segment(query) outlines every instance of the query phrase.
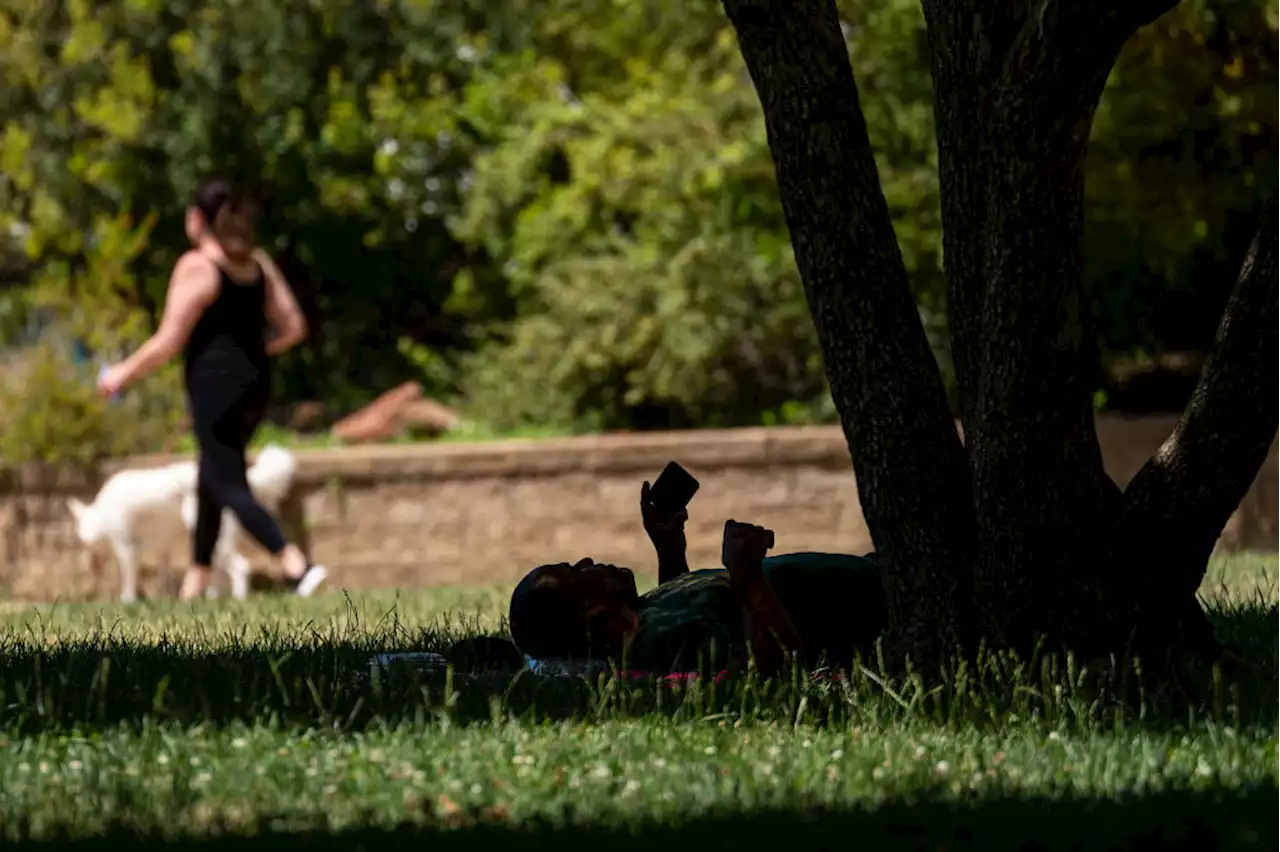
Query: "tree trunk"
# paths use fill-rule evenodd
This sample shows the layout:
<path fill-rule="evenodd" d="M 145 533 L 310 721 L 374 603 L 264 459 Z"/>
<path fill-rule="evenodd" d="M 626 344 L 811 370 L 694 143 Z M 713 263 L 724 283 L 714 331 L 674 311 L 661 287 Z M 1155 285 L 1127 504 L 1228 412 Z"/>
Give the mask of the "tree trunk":
<path fill-rule="evenodd" d="M 867 524 L 886 571 L 886 588 L 891 612 L 889 640 L 892 650 L 908 652 L 921 665 L 931 665 L 967 642 L 973 526 L 966 464 L 939 372 L 923 329 L 892 228 L 834 6 L 821 0 L 784 3 L 727 0 L 726 5 L 763 107 L 784 210 L 806 294 L 821 346 L 833 398 L 848 440 Z"/>
<path fill-rule="evenodd" d="M 761 101 L 792 242 L 851 452 L 870 531 L 886 563 L 893 646 L 923 662 L 976 635 L 1004 647 L 1027 650 L 1044 632 L 1087 654 L 1122 650 L 1139 624 L 1159 642 L 1192 641 L 1194 589 L 1214 541 L 1264 458 L 1277 422 L 1245 390 L 1275 378 L 1275 322 L 1275 220 L 1263 228 L 1272 242 L 1256 245 L 1228 311 L 1201 388 L 1170 443 L 1123 496 L 1104 471 L 1092 414 L 1092 339 L 1080 254 L 1084 156 L 1094 111 L 1111 67 L 1130 33 L 1174 5 L 1166 0 L 1139 0 L 1126 4 L 925 0 L 934 83 L 950 326 L 966 445 L 961 450 L 950 427 L 939 377 L 915 311 L 881 191 L 834 5 L 830 0 L 724 0 Z M 1153 553 L 1181 578 L 1161 592 L 1152 592 L 1142 553 Z M 1175 557 L 1150 541 L 1182 524 L 1181 535 L 1195 540 Z M 1223 417 L 1251 418 L 1236 447 L 1223 448 Z"/>
<path fill-rule="evenodd" d="M 1056 21 L 1023 20 L 988 85 L 976 151 L 951 161 L 952 170 L 967 173 L 987 190 L 977 200 L 984 226 L 967 253 L 983 259 L 977 274 L 962 275 L 950 288 L 964 295 L 951 310 L 969 337 L 953 344 L 972 394 L 965 435 L 973 474 L 978 547 L 973 574 L 983 637 L 1002 645 L 1028 649 L 1042 630 L 1056 636 L 1089 638 L 1114 617 L 1106 605 L 1099 542 L 1117 508 L 1119 492 L 1104 472 L 1094 427 L 1091 387 L 1086 383 L 1088 329 L 1080 250 L 1083 221 L 1083 158 L 1094 109 L 1122 38 L 1085 38 L 1069 31 L 1059 36 Z M 961 123 L 958 116 L 937 128 L 939 140 L 950 136 Z"/>

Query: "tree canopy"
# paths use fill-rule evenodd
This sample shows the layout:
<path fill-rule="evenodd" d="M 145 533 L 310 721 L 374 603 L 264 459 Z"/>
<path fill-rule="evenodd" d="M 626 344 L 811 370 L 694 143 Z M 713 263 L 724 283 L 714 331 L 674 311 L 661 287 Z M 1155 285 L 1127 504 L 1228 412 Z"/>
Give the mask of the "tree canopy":
<path fill-rule="evenodd" d="M 316 334 L 284 363 L 284 400 L 328 399 L 340 413 L 413 376 L 494 428 L 589 429 L 832 421 L 835 417 L 774 178 L 764 121 L 729 21 L 718 7 L 665 0 L 518 2 L 390 0 L 354 6 L 329 0 L 249 5 L 213 0 L 42 3 L 0 0 L 0 60 L 7 84 L 0 96 L 0 332 L 12 347 L 44 328 L 44 340 L 84 340 L 98 352 L 135 342 L 155 322 L 170 265 L 184 244 L 179 211 L 199 176 L 219 172 L 255 184 L 268 194 L 267 243 L 297 289 Z M 1085 161 L 1084 281 L 1098 324 L 1089 332 L 1103 355 L 1207 347 L 1227 292 L 1217 284 L 1245 251 L 1244 227 L 1276 179 L 1276 8 L 1273 0 L 1188 1 L 1130 39 L 1106 82 Z M 954 406 L 960 403 L 952 373 L 929 35 L 920 6 L 906 0 L 840 0 L 841 39 L 862 93 L 865 121 L 907 278 Z"/>

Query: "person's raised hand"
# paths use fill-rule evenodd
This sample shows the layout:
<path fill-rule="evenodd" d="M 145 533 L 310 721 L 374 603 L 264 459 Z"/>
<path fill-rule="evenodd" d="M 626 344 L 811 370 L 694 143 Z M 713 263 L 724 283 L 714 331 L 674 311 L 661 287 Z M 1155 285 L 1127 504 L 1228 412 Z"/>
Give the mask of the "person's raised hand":
<path fill-rule="evenodd" d="M 650 500 L 650 483 L 646 481 L 642 483 L 640 502 L 644 528 L 654 545 L 660 549 L 678 548 L 682 553 L 686 545 L 684 527 L 688 517 L 687 510 L 683 508 L 673 513 L 664 510 Z"/>
<path fill-rule="evenodd" d="M 725 524 L 722 548 L 722 563 L 732 573 L 759 570 L 767 552 L 775 545 L 775 537 L 773 531 L 761 526 L 729 520 Z"/>

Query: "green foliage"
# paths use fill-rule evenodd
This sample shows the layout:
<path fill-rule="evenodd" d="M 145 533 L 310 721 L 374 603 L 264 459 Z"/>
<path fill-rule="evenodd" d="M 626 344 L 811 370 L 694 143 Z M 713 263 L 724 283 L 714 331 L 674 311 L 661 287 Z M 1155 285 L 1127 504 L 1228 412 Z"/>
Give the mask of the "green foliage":
<path fill-rule="evenodd" d="M 264 235 L 310 316 L 313 338 L 281 362 L 283 399 L 321 398 L 348 411 L 408 377 L 422 379 L 434 396 L 460 398 L 482 431 L 829 421 L 833 414 L 777 194 L 760 108 L 719 5 L 676 0 L 513 2 L 391 0 L 356 5 L 330 0 L 249 5 L 224 0 L 0 3 L 0 336 L 12 346 L 35 312 L 52 315 L 99 354 L 132 346 L 155 320 L 171 264 L 186 244 L 179 213 L 193 182 L 216 171 L 261 185 L 270 197 Z M 1276 0 L 1188 0 L 1136 37 L 1121 57 L 1099 110 L 1087 165 L 1086 259 L 1102 350 L 1119 352 L 1205 345 L 1261 195 L 1276 184 Z M 908 0 L 839 0 L 853 64 L 889 207 L 927 328 L 944 366 L 947 349 L 927 40 L 918 3 Z"/>
<path fill-rule="evenodd" d="M 1266 195 L 1275 192 L 1277 181 L 1277 6 L 1275 0 L 1188 0 L 1135 36 L 1122 54 L 1105 91 L 1090 142 L 1086 185 L 1087 225 L 1085 254 L 1103 350 L 1123 353 L 1204 347 L 1211 339 Z"/>
<path fill-rule="evenodd" d="M 0 4 L 0 65 L 8 85 L 0 97 L 5 118 L 0 137 L 0 232 L 21 233 L 27 275 L 72 277 L 87 267 L 85 235 L 129 212 L 137 223 L 154 214 L 142 251 L 130 262 L 135 281 L 111 283 L 154 318 L 163 297 L 169 267 L 186 244 L 179 213 L 196 181 L 209 174 L 229 175 L 263 189 L 270 205 L 264 236 L 313 319 L 313 343 L 285 360 L 283 389 L 294 397 L 334 394 L 351 406 L 365 401 L 412 371 L 387 342 L 404 333 L 422 338 L 447 294 L 448 281 L 426 271 L 445 263 L 451 244 L 439 220 L 409 223 L 403 211 L 380 203 L 384 180 L 375 166 L 384 141 L 377 124 L 383 112 L 398 114 L 413 104 L 412 125 L 427 135 L 448 126 L 429 90 L 466 66 L 456 55 L 468 3 L 427 14 L 422 3 L 408 2 L 358 6 L 336 2 L 268 4 L 249 7 L 224 0 L 181 0 L 175 3 L 73 3 L 60 15 L 53 6 L 8 0 Z M 448 175 L 461 168 L 435 140 L 414 152 Z"/>
<path fill-rule="evenodd" d="M 10 463 L 38 460 L 42 461 L 91 463 L 106 453 L 100 452 L 112 439 L 106 416 L 106 406 L 97 393 L 91 376 L 68 376 L 67 364 L 47 345 L 30 352 L 19 381 L 10 376 L 0 396 L 0 415 L 5 425 L 0 439 L 0 456 Z"/>
<path fill-rule="evenodd" d="M 183 411 L 174 403 L 183 399 L 172 371 L 112 402 L 105 399 L 96 391 L 96 371 L 88 366 L 75 367 L 63 351 L 51 344 L 42 343 L 24 352 L 7 370 L 5 383 L 0 384 L 0 458 L 6 464 L 30 462 L 89 464 L 109 457 L 157 451 L 175 431 Z"/>
<path fill-rule="evenodd" d="M 780 208 L 762 117 L 731 31 L 716 6 L 694 14 L 680 3 L 647 3 L 620 8 L 608 27 L 580 31 L 571 54 L 559 50 L 553 31 L 535 35 L 533 49 L 470 81 L 462 106 L 464 120 L 483 135 L 462 212 L 452 223 L 456 238 L 483 251 L 503 273 L 498 291 L 469 275 L 456 279 L 452 304 L 490 321 L 485 342 L 466 362 L 464 386 L 476 416 L 506 428 L 528 423 L 565 423 L 585 429 L 635 426 L 729 425 L 832 418 L 834 413 L 811 404 L 826 397 L 820 357 Z M 926 304 L 936 304 L 940 280 L 927 72 L 917 51 L 919 15 L 912 5 L 859 3 L 846 10 L 860 21 L 852 50 L 872 92 L 885 92 L 869 112 L 885 152 L 886 189 Z M 635 46 L 614 38 L 617 29 L 651 34 Z M 564 15 L 592 5 L 563 2 Z"/>
<path fill-rule="evenodd" d="M 423 387 L 425 395 L 429 397 L 440 397 L 448 394 L 456 379 L 456 370 L 439 352 L 424 344 L 416 342 L 407 335 L 397 340 L 397 350 L 407 363 L 414 368 Z"/>
<path fill-rule="evenodd" d="M 25 308 L 46 320 L 40 344 L 16 349 L 0 390 L 0 420 L 6 425 L 0 440 L 0 458 L 10 463 L 31 461 L 88 463 L 106 457 L 159 450 L 181 421 L 185 401 L 177 371 L 172 365 L 113 403 L 101 398 L 96 389 L 96 364 L 76 364 L 72 351 L 78 347 L 98 354 L 99 364 L 120 357 L 143 341 L 149 329 L 146 311 L 137 304 L 133 261 L 146 246 L 152 221 L 134 227 L 128 216 L 98 214 L 78 251 L 77 263 L 52 259 L 38 267 L 25 294 Z"/>

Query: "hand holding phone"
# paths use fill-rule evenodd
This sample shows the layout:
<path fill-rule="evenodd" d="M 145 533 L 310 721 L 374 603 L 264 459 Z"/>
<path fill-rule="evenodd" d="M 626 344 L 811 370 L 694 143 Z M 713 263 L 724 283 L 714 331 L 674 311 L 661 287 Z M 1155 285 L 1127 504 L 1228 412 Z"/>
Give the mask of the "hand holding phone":
<path fill-rule="evenodd" d="M 675 461 L 670 461 L 647 491 L 646 501 L 661 515 L 672 516 L 685 509 L 700 487 L 699 481 Z"/>
<path fill-rule="evenodd" d="M 645 530 L 658 553 L 659 583 L 663 583 L 688 572 L 686 553 L 687 545 L 684 527 L 688 517 L 687 506 L 699 487 L 698 481 L 673 460 L 665 468 L 652 486 L 645 480 L 641 490 L 641 511 Z"/>
<path fill-rule="evenodd" d="M 673 460 L 666 467 L 654 483 L 644 482 L 641 491 L 641 511 L 645 530 L 659 551 L 683 553 L 685 548 L 684 525 L 688 517 L 686 507 L 698 489 L 700 483 Z"/>

